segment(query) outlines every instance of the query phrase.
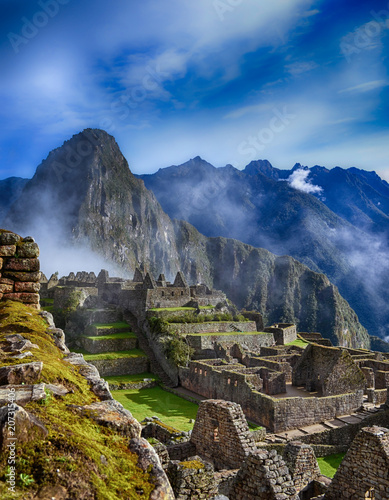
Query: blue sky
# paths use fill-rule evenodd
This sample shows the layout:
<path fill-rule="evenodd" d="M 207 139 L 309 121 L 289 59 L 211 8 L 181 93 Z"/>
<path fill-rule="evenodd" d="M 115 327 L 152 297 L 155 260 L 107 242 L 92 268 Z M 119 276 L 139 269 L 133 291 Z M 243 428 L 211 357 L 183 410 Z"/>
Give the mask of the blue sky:
<path fill-rule="evenodd" d="M 355 167 L 376 171 L 389 181 L 389 80 L 388 71 L 389 1 L 231 0 L 92 0 L 1 0 L 0 51 L 2 74 L 0 81 L 0 179 L 11 175 L 31 177 L 37 166 L 51 150 L 86 127 L 103 128 L 115 136 L 134 173 L 147 173 L 172 164 L 179 164 L 198 154 L 217 167 L 230 163 L 241 169 L 253 159 L 267 159 L 276 167 L 289 168 L 295 164 Z"/>

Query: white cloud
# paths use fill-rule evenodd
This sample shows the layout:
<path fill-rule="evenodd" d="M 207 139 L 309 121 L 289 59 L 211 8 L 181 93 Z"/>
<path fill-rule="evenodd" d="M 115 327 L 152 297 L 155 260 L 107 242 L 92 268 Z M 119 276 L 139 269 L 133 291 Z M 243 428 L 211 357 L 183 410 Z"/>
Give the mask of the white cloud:
<path fill-rule="evenodd" d="M 376 80 L 374 81 L 366 82 L 355 86 L 344 89 L 338 91 L 339 94 L 351 92 L 361 93 L 370 91 L 385 87 L 389 85 L 389 82 L 385 80 Z"/>
<path fill-rule="evenodd" d="M 222 118 L 227 119 L 235 119 L 240 118 L 248 114 L 259 113 L 265 112 L 270 110 L 272 105 L 265 103 L 263 104 L 262 104 L 247 106 L 239 108 L 227 114 Z"/>
<path fill-rule="evenodd" d="M 308 169 L 301 168 L 294 171 L 286 181 L 295 189 L 306 193 L 313 194 L 319 194 L 324 190 L 319 186 L 313 185 L 308 179 L 310 172 Z"/>
<path fill-rule="evenodd" d="M 286 70 L 293 76 L 298 76 L 302 74 L 310 71 L 318 67 L 318 65 L 313 61 L 299 61 L 301 62 L 296 62 L 285 66 Z"/>

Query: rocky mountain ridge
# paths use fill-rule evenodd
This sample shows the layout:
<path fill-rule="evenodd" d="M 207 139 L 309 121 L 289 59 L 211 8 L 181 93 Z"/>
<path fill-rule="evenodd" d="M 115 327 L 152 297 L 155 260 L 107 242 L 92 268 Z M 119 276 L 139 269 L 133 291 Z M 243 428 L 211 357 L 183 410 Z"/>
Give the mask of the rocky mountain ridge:
<path fill-rule="evenodd" d="M 79 249 L 90 247 L 109 262 L 114 262 L 130 274 L 138 262 L 144 262 L 154 274 L 162 272 L 169 278 L 181 269 L 191 282 L 203 282 L 212 287 L 222 289 L 240 307 L 259 310 L 269 322 L 276 321 L 297 322 L 300 330 L 320 331 L 336 343 L 350 346 L 369 347 L 369 337 L 349 305 L 325 276 L 312 271 L 291 257 L 277 257 L 269 252 L 232 239 L 218 237 L 206 238 L 188 222 L 171 220 L 161 207 L 154 194 L 145 187 L 144 182 L 134 176 L 114 139 L 104 131 L 88 129 L 73 137 L 61 147 L 51 152 L 38 168 L 33 178 L 26 185 L 21 195 L 23 203 L 14 202 L 3 224 L 9 229 L 24 234 L 33 233 L 41 247 L 48 245 L 56 246 L 71 243 Z M 338 222 L 328 210 L 328 225 Z M 228 165 L 227 170 L 238 177 L 243 175 Z M 309 199 L 311 205 L 317 201 Z"/>

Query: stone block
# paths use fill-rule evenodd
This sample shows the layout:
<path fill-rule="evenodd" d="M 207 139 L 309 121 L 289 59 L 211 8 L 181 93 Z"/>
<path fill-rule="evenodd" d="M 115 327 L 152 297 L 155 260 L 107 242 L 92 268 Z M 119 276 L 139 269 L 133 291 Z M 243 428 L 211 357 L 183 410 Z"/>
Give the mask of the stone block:
<path fill-rule="evenodd" d="M 0 284 L 14 285 L 14 281 L 10 279 L 2 277 L 0 277 Z"/>
<path fill-rule="evenodd" d="M 21 271 L 25 271 L 34 272 L 39 271 L 40 267 L 39 260 L 36 258 L 10 258 L 6 259 L 3 265 L 4 270 Z"/>
<path fill-rule="evenodd" d="M 0 248 L 0 257 L 13 257 L 16 253 L 16 246 L 14 245 L 1 245 Z"/>
<path fill-rule="evenodd" d="M 41 275 L 40 271 L 32 272 L 23 272 L 7 270 L 3 272 L 3 277 L 19 282 L 39 282 L 40 280 Z"/>
<path fill-rule="evenodd" d="M 16 404 L 10 407 L 7 406 L 0 409 L 0 431 L 1 449 L 9 449 L 9 443 L 16 443 L 16 447 L 34 440 L 43 440 L 48 435 L 48 431 L 42 422 L 36 417 Z M 9 418 L 11 415 L 15 422 L 15 426 L 9 426 Z"/>
<path fill-rule="evenodd" d="M 3 259 L 4 258 L 0 257 L 0 269 L 2 269 L 3 265 Z"/>
<path fill-rule="evenodd" d="M 38 245 L 34 242 L 22 242 L 18 247 L 18 253 L 19 257 L 26 258 L 35 258 L 39 257 L 39 249 Z"/>
<path fill-rule="evenodd" d="M 28 282 L 15 282 L 15 292 L 17 292 L 38 293 L 40 290 L 40 283 Z"/>
<path fill-rule="evenodd" d="M 1 231 L 0 234 L 0 245 L 15 245 L 21 240 L 20 236 L 12 232 L 6 231 Z"/>
<path fill-rule="evenodd" d="M 0 284 L 0 293 L 5 294 L 14 292 L 13 291 L 13 284 Z"/>
<path fill-rule="evenodd" d="M 9 300 L 21 302 L 28 304 L 39 304 L 39 294 L 35 293 L 7 293 L 2 297 L 6 300 Z"/>

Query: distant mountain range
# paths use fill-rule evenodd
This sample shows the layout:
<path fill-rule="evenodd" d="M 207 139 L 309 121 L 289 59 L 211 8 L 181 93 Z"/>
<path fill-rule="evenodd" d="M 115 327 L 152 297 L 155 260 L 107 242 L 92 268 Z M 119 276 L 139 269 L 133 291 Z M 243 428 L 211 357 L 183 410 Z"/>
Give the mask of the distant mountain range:
<path fill-rule="evenodd" d="M 336 215 L 317 199 L 295 190 L 286 182 L 278 182 L 262 174 L 250 175 L 232 168 L 217 169 L 198 158 L 181 167 L 172 167 L 155 175 L 162 177 L 170 173 L 171 185 L 165 184 L 166 197 L 155 190 L 167 212 L 174 210 L 200 227 L 205 216 L 210 225 L 204 224 L 203 231 L 214 237 L 203 236 L 191 223 L 172 219 L 163 210 L 155 195 L 145 187 L 144 182 L 132 174 L 114 139 L 104 131 L 88 129 L 73 137 L 51 153 L 37 168 L 36 173 L 10 207 L 7 215 L 0 224 L 7 229 L 35 236 L 47 258 L 41 262 L 43 270 L 60 251 L 64 260 L 73 259 L 75 250 L 84 255 L 85 271 L 91 263 L 90 247 L 108 263 L 115 263 L 129 273 L 140 262 L 144 262 L 154 274 L 163 272 L 171 278 L 180 268 L 191 282 L 202 282 L 222 290 L 240 307 L 259 310 L 268 322 L 297 322 L 300 331 L 319 331 L 339 345 L 369 347 L 370 340 L 355 313 L 327 277 L 312 270 L 289 256 L 278 257 L 267 250 L 221 236 L 240 234 L 242 227 L 245 242 L 265 230 L 261 240 L 265 245 L 273 241 L 279 245 L 296 239 L 295 249 L 299 248 L 297 231 L 306 230 L 306 253 L 308 261 L 314 266 L 308 255 L 322 255 L 318 262 L 324 263 L 335 248 L 331 241 L 323 245 L 327 228 L 354 230 L 353 226 Z M 309 244 L 317 241 L 316 252 L 309 253 Z M 153 175 L 144 180 L 148 185 Z"/>
<path fill-rule="evenodd" d="M 222 168 L 217 168 L 197 157 L 181 165 L 160 169 L 156 174 L 139 176 L 154 193 L 169 217 L 187 220 L 206 236 L 222 236 L 237 239 L 254 246 L 265 248 L 278 255 L 291 255 L 315 271 L 324 273 L 338 286 L 340 291 L 357 313 L 362 323 L 372 334 L 384 337 L 388 334 L 389 318 L 389 294 L 387 284 L 389 273 L 388 235 L 389 231 L 389 184 L 374 173 L 353 168 L 346 170 L 338 167 L 331 170 L 318 166 L 309 169 L 298 164 L 290 170 L 278 170 L 267 161 L 252 161 L 242 172 L 229 165 Z"/>

